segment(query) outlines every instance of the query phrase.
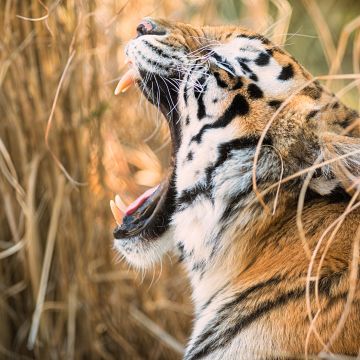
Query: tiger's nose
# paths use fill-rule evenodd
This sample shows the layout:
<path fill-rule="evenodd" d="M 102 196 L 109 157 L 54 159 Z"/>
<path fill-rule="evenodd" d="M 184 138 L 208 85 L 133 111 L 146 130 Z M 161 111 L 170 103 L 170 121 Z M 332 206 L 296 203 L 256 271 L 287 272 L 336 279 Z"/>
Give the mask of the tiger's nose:
<path fill-rule="evenodd" d="M 144 20 L 138 25 L 136 30 L 138 36 L 149 35 L 156 31 L 156 25 L 152 22 L 150 20 L 146 19 L 147 20 Z"/>
<path fill-rule="evenodd" d="M 151 19 L 147 18 L 142 21 L 137 27 L 136 32 L 137 30 L 137 36 L 139 37 L 145 35 L 164 35 L 166 32 L 164 28 L 158 25 L 153 21 Z"/>

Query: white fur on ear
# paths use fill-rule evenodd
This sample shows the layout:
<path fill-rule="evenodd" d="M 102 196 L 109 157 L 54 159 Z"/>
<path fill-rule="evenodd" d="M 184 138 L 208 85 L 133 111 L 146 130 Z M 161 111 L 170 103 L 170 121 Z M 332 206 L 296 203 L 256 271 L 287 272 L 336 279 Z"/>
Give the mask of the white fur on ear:
<path fill-rule="evenodd" d="M 309 189 L 310 188 L 321 195 L 328 195 L 338 186 L 339 182 L 337 179 L 327 179 L 326 177 L 322 176 L 321 177 L 315 178 L 312 179 L 309 185 Z"/>
<path fill-rule="evenodd" d="M 341 184 L 346 191 L 352 194 L 358 189 L 360 188 L 360 138 L 338 135 L 334 133 L 327 132 L 321 136 L 324 158 L 326 160 L 335 160 L 329 164 L 334 178 Z"/>

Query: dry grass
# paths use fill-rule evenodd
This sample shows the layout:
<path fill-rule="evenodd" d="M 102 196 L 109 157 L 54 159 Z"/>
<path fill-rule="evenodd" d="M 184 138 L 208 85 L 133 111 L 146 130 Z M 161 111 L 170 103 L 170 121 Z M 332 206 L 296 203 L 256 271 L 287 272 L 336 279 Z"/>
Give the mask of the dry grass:
<path fill-rule="evenodd" d="M 164 259 L 162 266 L 139 275 L 117 259 L 111 248 L 113 221 L 108 207 L 109 199 L 119 192 L 127 203 L 148 186 L 154 186 L 164 174 L 169 160 L 168 130 L 161 121 L 159 114 L 133 91 L 117 99 L 112 94 L 123 65 L 123 44 L 133 36 L 135 26 L 143 16 L 154 15 L 201 24 L 212 24 L 232 21 L 261 29 L 277 43 L 286 44 L 291 16 L 296 11 L 308 12 L 308 17 L 319 36 L 313 58 L 307 60 L 300 50 L 295 54 L 311 70 L 316 68 L 319 55 L 329 62 L 321 70 L 332 75 L 324 80 L 336 78 L 358 80 L 358 75 L 341 76 L 336 74 L 358 72 L 360 51 L 359 18 L 344 16 L 343 23 L 327 23 L 324 10 L 314 1 L 258 0 L 232 1 L 157 1 L 119 0 L 17 1 L 3 0 L 0 10 L 0 192 L 3 203 L 0 214 L 0 358 L 31 358 L 178 359 L 190 330 L 192 308 L 189 287 L 183 272 L 174 259 Z M 353 82 L 344 98 L 350 104 L 358 106 L 357 82 Z M 304 43 L 310 39 L 295 37 L 292 41 L 296 44 Z M 340 27 L 344 28 L 337 41 L 332 32 L 339 32 Z M 342 60 L 351 57 L 354 63 L 349 65 Z M 354 45 L 349 51 L 350 40 Z M 338 7 L 340 2 L 332 1 Z"/>

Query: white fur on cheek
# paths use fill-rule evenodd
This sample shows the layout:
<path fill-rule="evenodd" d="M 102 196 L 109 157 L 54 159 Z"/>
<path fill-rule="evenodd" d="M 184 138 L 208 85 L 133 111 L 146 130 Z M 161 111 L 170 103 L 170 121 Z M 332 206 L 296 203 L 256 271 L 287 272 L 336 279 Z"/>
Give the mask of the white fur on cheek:
<path fill-rule="evenodd" d="M 176 185 L 178 193 L 191 187 L 197 183 L 205 180 L 205 170 L 215 162 L 218 156 L 218 145 L 234 138 L 235 131 L 232 125 L 228 125 L 226 128 L 212 129 L 204 133 L 201 144 L 191 140 L 194 135 L 198 134 L 201 129 L 204 125 L 213 123 L 222 113 L 225 105 L 223 101 L 227 101 L 228 93 L 226 90 L 217 87 L 215 79 L 212 75 L 207 79 L 208 88 L 204 95 L 204 103 L 206 110 L 206 115 L 200 122 L 196 117 L 198 106 L 194 93 L 193 85 L 188 86 L 188 104 L 186 107 L 183 100 L 184 84 L 180 90 L 180 104 L 181 113 L 189 115 L 190 121 L 188 125 L 183 126 L 182 131 L 182 142 L 177 154 L 177 178 Z M 200 76 L 196 72 L 191 80 L 191 84 L 196 84 L 196 78 Z M 190 151 L 194 154 L 192 161 L 186 161 L 187 156 Z M 212 100 L 217 99 L 216 105 Z"/>
<path fill-rule="evenodd" d="M 171 48 L 157 41 L 158 36 L 150 35 L 145 35 L 131 41 L 127 46 L 125 51 L 126 55 L 137 68 L 147 72 L 159 75 L 165 77 L 169 75 L 169 71 L 171 72 L 182 64 L 186 59 L 184 53 L 171 47 Z M 167 57 L 161 57 L 151 48 L 156 48 L 169 56 Z"/>
<path fill-rule="evenodd" d="M 114 249 L 124 256 L 127 261 L 133 266 L 140 269 L 148 268 L 159 262 L 164 254 L 173 248 L 173 232 L 169 229 L 160 237 L 154 240 L 147 240 L 140 237 L 136 237 L 124 239 L 114 239 Z"/>

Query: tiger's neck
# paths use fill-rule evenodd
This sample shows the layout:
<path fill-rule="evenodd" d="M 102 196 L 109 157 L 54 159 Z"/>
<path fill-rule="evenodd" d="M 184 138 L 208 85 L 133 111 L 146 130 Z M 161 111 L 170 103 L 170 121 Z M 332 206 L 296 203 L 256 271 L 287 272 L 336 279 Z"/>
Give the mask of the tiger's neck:
<path fill-rule="evenodd" d="M 220 292 L 233 275 L 235 268 L 226 265 L 236 263 L 236 271 L 240 272 L 246 265 L 251 257 L 252 246 L 247 242 L 257 237 L 260 231 L 265 231 L 276 218 L 267 215 L 257 200 L 252 187 L 252 170 L 255 147 L 252 143 L 248 145 L 242 140 L 237 142 L 232 141 L 215 148 L 213 154 L 203 154 L 197 159 L 195 153 L 189 161 L 189 156 L 180 150 L 182 157 L 178 156 L 177 167 L 179 171 L 177 176 L 178 210 L 173 217 L 173 223 L 175 227 L 175 242 L 180 253 L 180 257 L 189 272 L 193 288 L 193 295 L 196 307 L 199 310 L 208 301 L 212 293 Z M 264 189 L 278 180 L 278 174 L 275 167 L 270 168 L 271 173 L 267 173 L 269 168 L 264 162 L 265 157 L 260 157 L 257 172 L 260 179 L 267 178 L 266 182 L 259 182 Z M 271 207 L 276 193 L 272 191 L 266 199 L 267 204 Z M 276 217 L 280 216 L 285 210 L 285 206 L 278 204 Z M 267 159 L 273 154 L 265 149 Z M 276 163 L 276 156 L 271 160 Z"/>

